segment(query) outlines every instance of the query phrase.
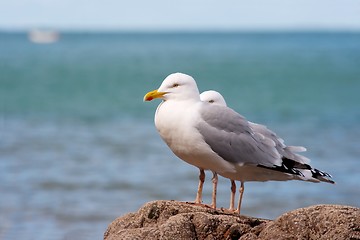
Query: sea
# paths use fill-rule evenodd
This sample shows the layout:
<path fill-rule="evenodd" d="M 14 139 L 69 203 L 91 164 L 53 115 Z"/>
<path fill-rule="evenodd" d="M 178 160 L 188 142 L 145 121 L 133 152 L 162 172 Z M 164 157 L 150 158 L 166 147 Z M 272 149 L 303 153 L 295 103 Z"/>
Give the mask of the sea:
<path fill-rule="evenodd" d="M 37 44 L 28 40 L 27 33 L 3 31 L 0 35 L 0 240 L 25 239 L 49 240 L 72 239 L 102 239 L 107 226 L 116 218 L 130 212 L 135 212 L 147 202 L 157 200 L 194 201 L 198 182 L 198 169 L 177 158 L 160 138 L 154 125 L 154 114 L 159 101 L 143 102 L 143 96 L 149 91 L 158 88 L 165 77 L 173 72 L 182 72 L 194 77 L 201 92 L 212 89 L 222 93 L 228 105 L 250 121 L 266 125 L 288 144 L 304 146 L 308 150 L 304 155 L 312 160 L 311 165 L 332 175 L 337 184 L 294 181 L 282 182 L 246 182 L 241 214 L 262 218 L 273 219 L 288 211 L 317 204 L 340 204 L 360 207 L 360 126 L 360 32 L 60 32 L 59 41 L 49 44 Z M 230 182 L 220 176 L 218 190 L 218 207 L 229 208 Z M 203 200 L 208 205 L 211 201 L 211 172 L 207 172 Z"/>

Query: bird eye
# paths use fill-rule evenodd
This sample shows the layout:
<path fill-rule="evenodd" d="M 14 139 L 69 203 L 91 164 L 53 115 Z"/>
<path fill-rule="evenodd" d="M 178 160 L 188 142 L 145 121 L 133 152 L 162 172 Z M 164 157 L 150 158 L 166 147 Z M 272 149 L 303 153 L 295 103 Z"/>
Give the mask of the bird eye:
<path fill-rule="evenodd" d="M 214 100 L 209 100 L 209 103 L 214 103 Z"/>
<path fill-rule="evenodd" d="M 174 88 L 179 86 L 179 84 L 175 83 L 175 85 L 174 83 L 172 87 Z"/>

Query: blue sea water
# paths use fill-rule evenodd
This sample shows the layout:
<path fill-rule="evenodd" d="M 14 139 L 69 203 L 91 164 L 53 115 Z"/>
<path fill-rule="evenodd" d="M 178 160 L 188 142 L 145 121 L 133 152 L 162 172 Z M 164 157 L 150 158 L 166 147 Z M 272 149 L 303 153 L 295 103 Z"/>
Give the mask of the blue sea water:
<path fill-rule="evenodd" d="M 312 165 L 333 175 L 336 185 L 311 183 L 295 181 L 287 182 L 246 183 L 242 212 L 246 215 L 272 219 L 290 210 L 315 204 L 342 204 L 360 207 L 359 169 L 360 145 L 360 33 L 102 33 L 62 33 L 59 42 L 47 45 L 30 43 L 25 33 L 12 33 L 2 32 L 0 39 L 0 239 L 101 239 L 108 224 L 117 217 L 136 210 L 146 202 L 159 199 L 194 200 L 198 181 L 198 170 L 176 158 L 158 136 L 153 123 L 153 116 L 159 101 L 142 102 L 145 93 L 158 87 L 167 74 L 180 71 L 192 75 L 197 81 L 200 91 L 211 89 L 220 91 L 225 97 L 228 105 L 251 121 L 267 125 L 290 145 L 301 145 L 308 148 L 306 156 L 312 159 Z M 218 207 L 228 207 L 230 183 L 221 177 L 218 192 Z M 211 203 L 211 174 L 208 172 L 204 192 L 204 203 Z"/>

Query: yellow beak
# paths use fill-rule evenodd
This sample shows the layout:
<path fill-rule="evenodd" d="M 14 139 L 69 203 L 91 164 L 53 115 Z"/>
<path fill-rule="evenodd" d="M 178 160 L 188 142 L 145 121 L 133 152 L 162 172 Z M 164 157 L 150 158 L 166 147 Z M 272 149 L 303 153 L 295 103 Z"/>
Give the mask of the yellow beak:
<path fill-rule="evenodd" d="M 148 92 L 144 97 L 144 99 L 142 100 L 146 101 L 150 101 L 154 99 L 163 97 L 167 92 L 159 92 L 156 90 L 155 90 Z"/>

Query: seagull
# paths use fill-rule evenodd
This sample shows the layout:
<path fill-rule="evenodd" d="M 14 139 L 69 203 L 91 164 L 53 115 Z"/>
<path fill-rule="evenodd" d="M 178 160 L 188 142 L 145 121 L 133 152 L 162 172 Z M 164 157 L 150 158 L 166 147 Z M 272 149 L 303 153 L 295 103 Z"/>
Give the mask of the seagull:
<path fill-rule="evenodd" d="M 241 182 L 239 202 L 236 212 L 240 214 L 242 197 L 244 190 L 244 181 L 267 181 L 272 180 L 276 181 L 299 180 L 303 181 L 336 183 L 331 178 L 330 174 L 311 167 L 308 159 L 296 153 L 304 148 L 286 147 L 281 139 L 276 137 L 274 133 L 262 125 L 249 122 L 241 115 L 226 106 L 201 101 L 199 92 L 196 82 L 191 76 L 181 73 L 174 73 L 166 77 L 158 89 L 147 93 L 144 97 L 144 101 L 150 101 L 158 98 L 162 100 L 155 113 L 155 125 L 161 137 L 175 155 L 184 161 L 199 168 L 201 177 L 201 171 L 209 170 L 231 180 L 237 180 Z M 201 204 L 201 178 L 199 185 L 195 202 Z"/>
<path fill-rule="evenodd" d="M 276 134 L 263 125 L 254 123 L 249 121 L 250 128 L 255 132 L 259 133 L 271 139 L 275 142 L 278 151 L 285 151 L 285 154 L 289 155 L 289 158 L 294 158 L 299 162 L 307 165 L 310 161 L 309 159 L 303 156 L 297 154 L 297 153 L 306 151 L 306 148 L 301 146 L 286 146 L 283 139 L 279 138 Z M 201 101 L 207 102 L 223 106 L 227 106 L 226 102 L 223 96 L 219 92 L 212 90 L 208 90 L 200 94 Z M 231 190 L 230 205 L 229 210 L 234 212 L 234 203 L 235 199 L 236 185 L 234 180 L 230 179 L 231 183 Z M 240 188 L 240 192 L 243 192 L 245 190 Z M 242 182 L 242 188 L 244 188 L 244 184 Z"/>

